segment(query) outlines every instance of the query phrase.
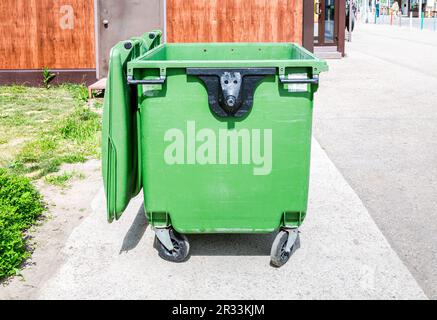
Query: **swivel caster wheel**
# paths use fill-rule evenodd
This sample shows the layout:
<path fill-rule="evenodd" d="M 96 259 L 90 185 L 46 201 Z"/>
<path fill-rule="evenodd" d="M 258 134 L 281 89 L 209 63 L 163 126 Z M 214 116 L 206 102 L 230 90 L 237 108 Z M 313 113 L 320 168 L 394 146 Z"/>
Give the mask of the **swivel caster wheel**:
<path fill-rule="evenodd" d="M 286 229 L 280 230 L 275 239 L 272 245 L 271 252 L 271 265 L 275 267 L 280 267 L 286 263 L 289 259 L 293 250 L 293 248 L 298 236 L 298 229 L 296 228 L 294 229 Z"/>
<path fill-rule="evenodd" d="M 163 229 L 155 229 L 156 236 L 155 237 L 155 247 L 158 251 L 158 255 L 163 259 L 172 262 L 180 263 L 186 260 L 188 256 L 189 252 L 189 243 L 187 237 L 184 235 L 180 234 L 171 228 L 167 228 Z"/>

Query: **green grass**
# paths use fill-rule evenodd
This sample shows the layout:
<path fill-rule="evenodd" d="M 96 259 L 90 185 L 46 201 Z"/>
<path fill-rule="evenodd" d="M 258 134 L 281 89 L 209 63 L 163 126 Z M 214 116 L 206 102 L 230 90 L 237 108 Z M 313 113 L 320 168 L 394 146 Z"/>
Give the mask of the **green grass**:
<path fill-rule="evenodd" d="M 28 178 L 9 173 L 4 169 L 0 169 L 0 279 L 17 274 L 20 266 L 23 262 L 30 254 L 27 248 L 25 233 L 27 229 L 31 227 L 44 211 L 44 206 L 40 195 Z"/>
<path fill-rule="evenodd" d="M 74 171 L 57 174 L 62 164 L 83 162 L 90 158 L 100 158 L 101 112 L 98 104 L 89 107 L 87 103 L 87 89 L 83 86 L 70 84 L 45 88 L 32 88 L 21 86 L 0 86 L 0 279 L 17 274 L 20 266 L 29 255 L 26 242 L 26 232 L 35 222 L 44 210 L 41 197 L 30 181 L 43 178 L 45 182 L 64 188 L 73 177 L 83 178 L 83 174 Z"/>
<path fill-rule="evenodd" d="M 73 173 L 71 172 L 64 172 L 64 173 L 57 175 L 50 175 L 45 177 L 45 181 L 50 184 L 53 185 L 61 187 L 66 187 L 67 182 L 73 177 Z"/>
<path fill-rule="evenodd" d="M 101 119 L 99 114 L 86 105 L 87 91 L 85 86 L 69 84 L 48 89 L 13 86 L 0 87 L 0 135 L 2 139 L 0 146 L 0 167 L 6 167 L 14 173 L 23 174 L 34 179 L 38 179 L 58 170 L 63 163 L 70 163 L 83 162 L 92 157 L 96 158 L 100 157 L 100 141 Z"/>
<path fill-rule="evenodd" d="M 46 183 L 56 186 L 64 188 L 67 187 L 67 183 L 73 178 L 84 179 L 85 177 L 86 176 L 82 173 L 74 170 L 72 171 L 67 171 L 60 174 L 54 174 L 46 176 L 45 179 Z"/>

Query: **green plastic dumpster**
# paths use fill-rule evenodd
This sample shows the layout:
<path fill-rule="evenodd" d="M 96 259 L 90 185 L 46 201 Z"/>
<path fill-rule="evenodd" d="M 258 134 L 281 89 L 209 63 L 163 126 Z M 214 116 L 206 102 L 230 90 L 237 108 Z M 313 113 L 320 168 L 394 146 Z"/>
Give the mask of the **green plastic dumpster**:
<path fill-rule="evenodd" d="M 102 149 L 103 174 L 107 203 L 108 221 L 118 220 L 133 197 L 143 190 L 146 216 L 156 235 L 155 246 L 163 259 L 176 262 L 184 261 L 190 252 L 186 234 L 213 233 L 268 233 L 279 231 L 272 246 L 271 263 L 278 267 L 288 261 L 298 235 L 298 229 L 306 216 L 309 180 L 313 98 L 319 84 L 319 74 L 328 69 L 327 64 L 298 45 L 291 43 L 160 43 L 161 31 L 155 31 L 120 43 L 111 50 L 109 74 L 105 96 Z"/>

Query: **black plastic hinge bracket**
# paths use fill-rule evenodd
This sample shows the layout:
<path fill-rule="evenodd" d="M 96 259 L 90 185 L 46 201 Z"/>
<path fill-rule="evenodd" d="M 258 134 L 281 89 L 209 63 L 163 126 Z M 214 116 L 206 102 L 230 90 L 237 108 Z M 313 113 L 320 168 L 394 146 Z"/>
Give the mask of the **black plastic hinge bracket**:
<path fill-rule="evenodd" d="M 259 82 L 265 77 L 269 75 L 276 75 L 276 68 L 187 68 L 187 75 L 197 76 L 205 85 L 207 90 L 209 106 L 212 112 L 219 117 L 226 118 L 232 117 L 239 118 L 243 117 L 252 110 L 254 93 Z"/>

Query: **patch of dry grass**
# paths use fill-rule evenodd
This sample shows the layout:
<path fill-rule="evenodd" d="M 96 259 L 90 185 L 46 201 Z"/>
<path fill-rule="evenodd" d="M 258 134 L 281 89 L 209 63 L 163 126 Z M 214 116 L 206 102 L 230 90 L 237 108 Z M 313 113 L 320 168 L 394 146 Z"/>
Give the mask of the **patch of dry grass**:
<path fill-rule="evenodd" d="M 101 120 L 98 110 L 89 107 L 87 103 L 87 91 L 84 86 L 76 85 L 62 85 L 48 89 L 40 88 L 32 88 L 21 86 L 6 86 L 0 87 L 0 167 L 5 167 L 14 172 L 33 178 L 40 178 L 58 170 L 62 163 L 69 163 L 82 162 L 91 157 L 100 157 L 100 138 Z"/>

